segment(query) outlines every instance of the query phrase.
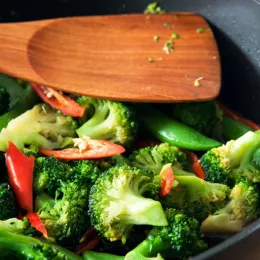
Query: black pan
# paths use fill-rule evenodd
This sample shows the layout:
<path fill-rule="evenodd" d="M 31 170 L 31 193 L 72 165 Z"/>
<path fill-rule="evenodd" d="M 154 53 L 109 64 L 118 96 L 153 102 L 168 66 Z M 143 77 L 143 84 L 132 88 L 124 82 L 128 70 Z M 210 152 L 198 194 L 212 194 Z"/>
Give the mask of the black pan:
<path fill-rule="evenodd" d="M 208 19 L 213 29 L 218 43 L 222 61 L 222 88 L 220 99 L 230 107 L 243 115 L 260 124 L 260 114 L 258 111 L 260 100 L 260 0 L 161 0 L 160 3 L 162 7 L 168 11 L 190 11 L 199 13 Z M 0 0 L 0 22 L 7 22 L 32 20 L 59 17 L 82 15 L 113 14 L 120 13 L 141 13 L 152 0 L 32 0 Z M 260 259 L 260 219 L 247 227 L 240 233 L 215 246 L 206 252 L 198 256 L 193 258 L 193 260 L 217 259 L 256 260 Z M 212 239 L 213 242 L 218 240 Z"/>

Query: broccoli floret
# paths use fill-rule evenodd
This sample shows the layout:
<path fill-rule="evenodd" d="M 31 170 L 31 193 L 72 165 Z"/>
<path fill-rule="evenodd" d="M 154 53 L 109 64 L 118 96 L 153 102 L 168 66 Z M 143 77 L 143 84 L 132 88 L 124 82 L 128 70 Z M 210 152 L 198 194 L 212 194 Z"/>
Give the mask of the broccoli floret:
<path fill-rule="evenodd" d="M 24 220 L 20 220 L 16 218 L 12 218 L 2 221 L 0 221 L 0 230 L 4 230 L 10 232 L 18 234 L 20 234 L 28 236 L 41 236 L 41 233 L 38 231 L 33 227 L 31 225 L 28 219 L 26 217 L 22 219 Z"/>
<path fill-rule="evenodd" d="M 61 148 L 68 143 L 68 139 L 69 140 L 76 135 L 75 128 L 76 130 L 77 125 L 73 119 L 69 116 L 65 116 L 58 112 L 49 108 L 46 104 L 40 104 L 35 106 L 31 109 L 9 122 L 6 128 L 1 131 L 0 136 L 0 151 L 7 151 L 8 141 L 12 141 L 18 148 L 22 150 L 26 147 L 29 147 L 33 149 L 40 147 L 42 148 L 53 149 Z"/>
<path fill-rule="evenodd" d="M 9 108 L 10 100 L 10 95 L 7 91 L 6 88 L 0 86 L 0 115 L 4 114 L 4 113 L 8 112 Z"/>
<path fill-rule="evenodd" d="M 77 133 L 80 137 L 87 136 L 94 139 L 103 139 L 108 140 L 112 142 L 120 144 L 126 147 L 130 147 L 133 143 L 135 141 L 137 129 L 137 125 L 134 112 L 124 104 L 119 102 L 107 100 L 90 98 L 90 97 L 83 96 L 78 99 L 78 104 L 86 106 L 86 115 L 81 120 L 83 124 L 80 128 L 77 129 Z"/>
<path fill-rule="evenodd" d="M 175 103 L 171 104 L 172 110 L 172 115 L 177 119 L 188 125 L 205 135 L 211 137 L 217 137 L 220 135 L 222 116 L 222 111 L 216 103 L 215 101 L 205 101 L 207 102 L 185 103 Z"/>
<path fill-rule="evenodd" d="M 57 159 L 52 156 L 50 157 L 38 157 L 35 159 L 34 174 L 34 191 L 39 194 L 44 192 L 53 197 L 55 197 L 57 190 L 61 188 L 62 184 L 68 182 L 74 182 L 80 178 L 85 180 L 83 181 L 92 185 L 101 173 L 99 169 L 99 165 L 96 161 L 84 160 L 64 162 Z"/>
<path fill-rule="evenodd" d="M 70 166 L 66 163 L 58 160 L 52 156 L 50 157 L 39 157 L 35 159 L 34 168 L 34 191 L 38 194 L 45 192 L 46 193 L 53 197 L 55 197 L 56 191 L 61 187 L 62 183 L 62 182 L 72 180 L 72 170 Z"/>
<path fill-rule="evenodd" d="M 168 226 L 164 227 L 154 227 L 149 233 L 147 239 L 146 239 L 134 249 L 127 254 L 125 258 L 126 260 L 135 259 L 139 259 L 138 256 L 149 257 L 155 257 L 159 252 L 163 257 L 167 257 L 184 259 L 197 254 L 207 249 L 207 245 L 203 239 L 203 235 L 200 230 L 200 226 L 199 222 L 195 219 L 188 216 L 185 212 L 181 210 L 171 209 L 167 209 L 166 214 L 169 224 Z"/>
<path fill-rule="evenodd" d="M 135 168 L 132 168 L 126 165 L 119 166 L 116 166 L 103 173 L 97 180 L 90 190 L 89 211 L 91 223 L 102 236 L 111 241 L 121 240 L 124 244 L 133 225 L 143 225 L 164 226 L 168 224 L 160 202 L 147 198 L 145 198 L 141 195 L 147 190 L 152 179 L 152 173 L 147 171 Z"/>
<path fill-rule="evenodd" d="M 247 179 L 241 179 L 234 187 L 231 192 L 230 197 L 230 201 L 227 205 L 222 208 L 218 210 L 212 215 L 208 216 L 202 223 L 201 228 L 203 232 L 217 233 L 221 233 L 240 232 L 242 229 L 242 227 L 256 219 L 259 215 L 259 211 L 258 207 L 259 203 L 259 196 L 258 191 L 256 186 L 251 184 Z"/>
<path fill-rule="evenodd" d="M 36 198 L 36 209 L 47 230 L 49 236 L 55 239 L 58 243 L 63 244 L 78 242 L 80 238 L 89 227 L 88 206 L 89 193 L 91 185 L 95 182 L 96 178 L 101 174 L 95 163 L 87 160 L 83 161 L 72 161 L 68 163 L 60 161 L 52 157 L 40 157 L 35 160 L 36 169 L 34 181 L 34 190 L 38 195 Z"/>
<path fill-rule="evenodd" d="M 9 184 L 5 183 L 1 183 L 3 184 L 0 184 L 0 220 L 6 220 L 10 218 L 13 218 L 17 216 L 17 207 L 13 192 Z"/>
<path fill-rule="evenodd" d="M 53 260 L 79 260 L 83 258 L 59 246 L 52 244 L 47 243 L 41 240 L 35 238 L 13 233 L 0 226 L 0 247 L 1 255 L 2 259 L 12 259 L 29 260 L 33 259 L 42 260 L 52 259 Z"/>
<path fill-rule="evenodd" d="M 154 146 L 155 147 L 149 147 L 143 148 L 133 152 L 130 156 L 130 163 L 135 167 L 142 169 L 147 169 L 152 171 L 156 174 L 159 174 L 162 168 L 165 164 L 171 163 L 175 167 L 182 168 L 186 168 L 188 164 L 188 162 L 187 155 L 183 152 L 179 150 L 180 149 L 175 146 L 167 143 L 162 143 L 162 144 Z"/>
<path fill-rule="evenodd" d="M 220 147 L 212 149 L 202 156 L 200 160 L 202 168 L 203 168 L 206 174 L 206 180 L 212 182 L 216 182 L 226 184 L 232 187 L 234 184 L 236 179 L 243 176 L 250 180 L 254 182 L 260 182 L 260 169 L 253 164 L 256 162 L 256 150 L 260 147 L 260 135 L 256 133 L 250 131 L 241 137 L 235 140 L 231 140 L 224 145 Z M 255 155 L 255 157 L 253 160 L 253 155 Z"/>
<path fill-rule="evenodd" d="M 175 168 L 172 170 L 175 174 L 175 181 L 173 187 L 170 192 L 164 197 L 160 199 L 161 203 L 167 207 L 173 207 L 186 210 L 187 214 L 194 217 L 200 221 L 204 220 L 207 216 L 214 213 L 218 209 L 222 207 L 227 203 L 230 192 L 229 187 L 223 184 L 215 183 L 211 183 L 203 180 L 195 176 L 190 175 L 186 175 L 181 176 L 182 174 L 179 169 Z"/>
<path fill-rule="evenodd" d="M 123 260 L 126 258 L 123 256 L 119 256 L 106 253 L 97 252 L 91 251 L 87 251 L 83 253 L 83 259 L 86 260 Z"/>

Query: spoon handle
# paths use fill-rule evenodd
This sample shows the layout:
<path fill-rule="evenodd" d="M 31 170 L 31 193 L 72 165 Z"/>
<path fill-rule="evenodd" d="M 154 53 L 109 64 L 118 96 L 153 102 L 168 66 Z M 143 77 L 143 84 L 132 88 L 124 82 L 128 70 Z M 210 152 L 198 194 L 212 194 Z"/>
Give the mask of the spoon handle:
<path fill-rule="evenodd" d="M 18 78 L 17 72 L 19 72 L 19 77 L 23 77 L 25 79 L 30 79 L 33 74 L 33 78 L 39 77 L 37 73 L 33 69 L 28 58 L 28 46 L 33 35 L 41 28 L 52 22 L 52 20 L 44 20 L 40 21 L 29 22 L 9 23 L 4 23 L 0 24 L 0 48 L 1 52 L 0 57 L 1 57 L 0 70 L 3 73 L 5 73 Z"/>

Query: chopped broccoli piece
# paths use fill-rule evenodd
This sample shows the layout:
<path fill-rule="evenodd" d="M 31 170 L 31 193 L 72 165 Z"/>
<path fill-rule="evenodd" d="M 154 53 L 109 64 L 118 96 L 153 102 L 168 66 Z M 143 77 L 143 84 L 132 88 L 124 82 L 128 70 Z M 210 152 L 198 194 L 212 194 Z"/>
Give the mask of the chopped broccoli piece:
<path fill-rule="evenodd" d="M 63 183 L 68 181 L 72 182 L 80 178 L 85 180 L 83 181 L 91 185 L 94 183 L 101 173 L 98 167 L 100 167 L 96 161 L 84 160 L 64 162 L 57 159 L 52 156 L 50 157 L 38 157 L 35 159 L 34 174 L 34 189 L 37 194 L 44 192 L 54 197 L 58 189 L 60 189 Z"/>
<path fill-rule="evenodd" d="M 0 136 L 0 151 L 7 151 L 8 141 L 12 141 L 18 148 L 22 150 L 26 147 L 33 149 L 40 148 L 54 149 L 61 148 L 67 144 L 68 144 L 68 140 L 73 141 L 70 139 L 76 135 L 75 130 L 77 126 L 74 120 L 70 116 L 65 116 L 54 110 L 50 109 L 46 104 L 40 104 L 35 106 L 21 115 L 9 122 L 6 128 L 1 131 Z"/>
<path fill-rule="evenodd" d="M 13 233 L 0 226 L 0 245 L 1 257 L 6 257 L 3 259 L 9 259 L 32 260 L 30 259 L 45 260 L 50 259 L 57 260 L 79 260 L 83 258 L 59 246 L 42 241 L 35 238 Z"/>
<path fill-rule="evenodd" d="M 145 258 L 138 258 L 138 256 L 149 257 L 155 257 L 159 253 L 164 257 L 178 258 L 185 259 L 189 257 L 189 256 L 193 256 L 207 249 L 207 245 L 203 239 L 203 235 L 200 230 L 200 226 L 199 222 L 195 219 L 188 216 L 185 212 L 181 210 L 172 209 L 166 209 L 166 214 L 169 224 L 168 226 L 164 227 L 154 227 L 149 233 L 147 239 L 146 239 L 134 249 L 127 254 L 125 258 L 126 260 L 135 259 L 147 259 Z"/>
<path fill-rule="evenodd" d="M 218 209 L 224 206 L 227 202 L 230 191 L 229 187 L 223 184 L 215 183 L 211 183 L 203 180 L 195 176 L 189 175 L 183 175 L 178 168 L 174 168 L 173 171 L 175 174 L 175 181 L 173 186 L 169 194 L 164 197 L 160 199 L 161 203 L 167 207 L 173 207 L 186 210 L 187 214 L 194 217 L 200 221 L 204 220 L 207 216 L 214 213 Z"/>
<path fill-rule="evenodd" d="M 154 3 L 150 3 L 146 8 L 144 11 L 145 14 L 153 14 L 157 13 L 157 14 L 161 13 L 165 13 L 165 9 L 164 11 L 160 6 L 158 2 L 152 2 Z"/>
<path fill-rule="evenodd" d="M 8 112 L 9 108 L 10 99 L 10 95 L 7 91 L 6 88 L 0 86 L 0 115 L 4 114 L 4 113 Z"/>
<path fill-rule="evenodd" d="M 7 220 L 7 219 L 16 217 L 18 213 L 17 212 L 17 207 L 14 195 L 12 190 L 9 184 L 5 183 L 1 183 L 3 184 L 0 184 L 0 220 Z"/>
<path fill-rule="evenodd" d="M 111 168 L 102 174 L 91 188 L 89 206 L 89 212 L 91 220 L 91 223 L 102 236 L 111 241 L 121 240 L 124 244 L 133 225 L 143 225 L 164 226 L 168 224 L 160 202 L 147 198 L 145 198 L 141 195 L 149 188 L 149 184 L 152 180 L 152 176 L 151 172 L 135 168 L 132 168 L 126 165 L 122 165 Z"/>
<path fill-rule="evenodd" d="M 200 160 L 202 168 L 203 168 L 206 174 L 206 180 L 212 182 L 216 182 L 226 184 L 232 187 L 234 184 L 236 179 L 243 176 L 250 180 L 254 182 L 260 182 L 260 169 L 254 165 L 256 161 L 257 155 L 256 151 L 260 146 L 260 135 L 256 133 L 250 131 L 241 137 L 235 140 L 231 140 L 224 145 L 220 147 L 212 149 L 202 156 Z"/>
<path fill-rule="evenodd" d="M 90 97 L 83 96 L 78 99 L 78 104 L 86 106 L 86 113 L 82 121 L 83 125 L 77 129 L 77 133 L 80 137 L 87 136 L 93 139 L 103 139 L 108 140 L 112 142 L 120 144 L 126 147 L 130 147 L 135 140 L 137 131 L 137 125 L 134 112 L 124 104 L 119 102 L 107 100 L 90 98 Z"/>
<path fill-rule="evenodd" d="M 91 251 L 87 251 L 83 253 L 83 259 L 86 260 L 123 260 L 126 258 L 123 256 L 118 256 L 106 253 L 97 252 Z"/>
<path fill-rule="evenodd" d="M 155 147 L 149 147 L 143 148 L 133 152 L 130 156 L 130 163 L 135 167 L 142 169 L 147 169 L 152 171 L 156 174 L 159 174 L 162 168 L 165 164 L 171 163 L 175 167 L 181 168 L 186 168 L 188 165 L 188 161 L 187 156 L 184 152 L 180 151 L 177 147 L 168 143 L 162 143 L 162 144 L 154 146 Z"/>
<path fill-rule="evenodd" d="M 1 219 L 0 224 L 0 231 L 3 230 L 14 233 L 18 234 L 22 234 L 28 236 L 40 236 L 41 234 L 41 233 L 37 231 L 34 227 L 32 227 L 28 219 L 27 218 L 23 218 L 23 220 L 20 220 L 16 218 L 12 218 L 2 221 Z"/>
<path fill-rule="evenodd" d="M 96 178 L 101 174 L 95 163 L 87 160 L 83 161 L 72 161 L 68 163 L 63 162 L 51 157 L 40 157 L 35 160 L 35 166 L 34 190 L 38 195 L 36 198 L 36 209 L 47 230 L 49 236 L 55 239 L 58 243 L 63 244 L 78 242 L 89 226 L 88 207 L 88 203 L 90 187 L 94 183 Z"/>
<path fill-rule="evenodd" d="M 222 208 L 218 210 L 212 215 L 208 216 L 202 223 L 201 228 L 203 232 L 218 233 L 225 233 L 240 232 L 242 229 L 242 227 L 256 219 L 259 215 L 259 211 L 258 207 L 259 203 L 259 196 L 258 191 L 255 185 L 252 185 L 249 181 L 245 179 L 241 179 L 234 187 L 231 192 L 230 197 L 230 201 L 227 205 Z"/>
<path fill-rule="evenodd" d="M 218 106 L 215 101 L 205 101 L 207 102 L 185 103 L 175 103 L 171 104 L 172 110 L 172 115 L 177 119 L 188 125 L 205 135 L 211 137 L 217 137 L 220 135 L 222 116 L 222 110 Z"/>

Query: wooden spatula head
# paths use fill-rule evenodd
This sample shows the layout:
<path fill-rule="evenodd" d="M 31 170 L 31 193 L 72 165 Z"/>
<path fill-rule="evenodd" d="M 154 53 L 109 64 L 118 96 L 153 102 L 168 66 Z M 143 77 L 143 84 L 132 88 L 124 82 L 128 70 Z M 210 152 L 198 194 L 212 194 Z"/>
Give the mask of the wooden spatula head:
<path fill-rule="evenodd" d="M 191 13 L 168 13 L 164 14 L 147 15 L 141 14 L 81 17 L 66 18 L 16 24 L 21 32 L 26 26 L 28 33 L 28 41 L 25 45 L 26 54 L 17 61 L 18 70 L 7 66 L 13 63 L 5 52 L 5 58 L 10 60 L 2 65 L 2 70 L 16 76 L 67 92 L 87 95 L 95 97 L 126 101 L 163 102 L 201 101 L 215 98 L 220 93 L 220 66 L 218 50 L 212 31 L 206 21 L 198 15 Z M 18 31 L 15 37 L 23 37 Z"/>

